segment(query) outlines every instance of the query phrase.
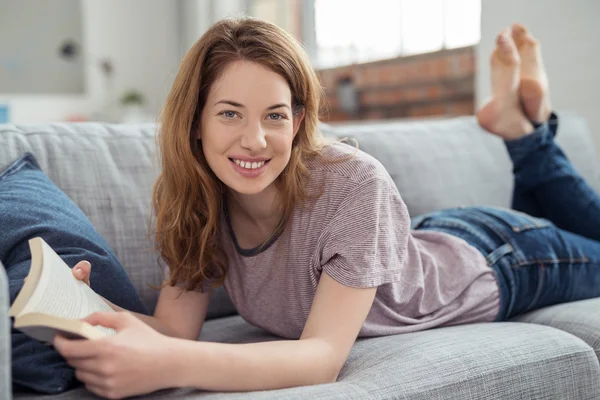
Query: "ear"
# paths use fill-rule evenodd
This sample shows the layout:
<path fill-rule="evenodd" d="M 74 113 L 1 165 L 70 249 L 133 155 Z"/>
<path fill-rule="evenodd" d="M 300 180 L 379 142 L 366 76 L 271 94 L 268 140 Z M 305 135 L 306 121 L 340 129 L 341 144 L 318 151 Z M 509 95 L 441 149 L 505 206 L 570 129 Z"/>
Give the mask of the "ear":
<path fill-rule="evenodd" d="M 293 113 L 293 136 L 295 137 L 298 132 L 300 126 L 305 116 L 305 110 L 303 106 L 298 112 Z"/>

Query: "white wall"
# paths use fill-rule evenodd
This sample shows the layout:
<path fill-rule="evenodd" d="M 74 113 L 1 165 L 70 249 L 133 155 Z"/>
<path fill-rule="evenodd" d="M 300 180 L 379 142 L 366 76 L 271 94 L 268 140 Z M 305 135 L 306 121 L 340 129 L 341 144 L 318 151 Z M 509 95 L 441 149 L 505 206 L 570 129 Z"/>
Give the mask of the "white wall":
<path fill-rule="evenodd" d="M 68 38 L 75 43 L 81 43 L 82 37 L 81 5 L 79 0 L 54 0 L 50 2 L 40 2 L 36 0 L 20 0 L 16 2 L 0 1 L 0 89 L 6 93 L 34 94 L 38 93 L 57 94 L 69 93 L 75 95 L 84 93 L 84 73 L 82 64 L 61 58 L 57 54 Z"/>
<path fill-rule="evenodd" d="M 223 18 L 241 15 L 243 13 L 247 14 L 249 0 L 182 0 L 183 31 L 182 44 L 184 54 L 210 26 L 218 20 Z"/>
<path fill-rule="evenodd" d="M 181 12 L 183 17 L 182 20 L 183 27 L 182 48 L 184 53 L 195 43 L 214 21 L 213 22 L 214 17 L 213 0 L 182 0 Z"/>
<path fill-rule="evenodd" d="M 100 110 L 108 97 L 117 98 L 125 90 L 132 88 L 140 90 L 147 98 L 147 108 L 152 114 L 156 114 L 162 105 L 174 78 L 181 57 L 181 25 L 179 21 L 179 1 L 149 0 L 82 0 L 83 28 L 83 48 L 90 54 L 91 58 L 110 58 L 114 64 L 115 72 L 112 93 L 107 93 L 101 72 L 95 63 L 86 64 L 86 94 L 79 96 L 29 96 L 14 96 L 0 93 L 0 103 L 7 102 L 10 106 L 10 121 L 14 123 L 55 121 L 77 113 L 88 114 Z"/>
<path fill-rule="evenodd" d="M 477 102 L 480 106 L 490 96 L 490 86 L 489 55 L 493 49 L 495 36 L 498 31 L 514 22 L 521 22 L 542 42 L 542 50 L 550 82 L 551 98 L 554 108 L 558 110 L 572 110 L 585 117 L 600 149 L 600 146 L 600 79 L 600 24 L 597 19 L 600 14 L 600 0 L 482 0 L 481 41 L 477 49 L 478 60 L 477 87 L 476 92 Z"/>
<path fill-rule="evenodd" d="M 295 25 L 295 11 L 299 8 L 297 2 L 302 1 L 303 12 L 308 13 L 313 10 L 312 1 L 300 0 L 182 0 L 183 37 L 182 44 L 185 53 L 213 23 L 223 18 L 245 15 L 253 16 L 276 24 L 294 35 L 301 36 L 301 27 Z M 314 17 L 310 26 L 314 35 Z"/>

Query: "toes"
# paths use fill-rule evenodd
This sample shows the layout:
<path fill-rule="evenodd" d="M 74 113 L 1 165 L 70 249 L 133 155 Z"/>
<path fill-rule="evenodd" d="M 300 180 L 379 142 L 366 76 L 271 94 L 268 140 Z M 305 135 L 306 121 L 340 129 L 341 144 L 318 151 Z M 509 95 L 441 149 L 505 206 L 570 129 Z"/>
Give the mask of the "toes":
<path fill-rule="evenodd" d="M 516 23 L 511 26 L 511 33 L 514 40 L 516 41 L 521 38 L 525 37 L 528 33 L 527 29 L 522 25 L 522 24 Z"/>
<path fill-rule="evenodd" d="M 519 59 L 518 52 L 515 44 L 510 35 L 508 30 L 504 30 L 497 35 L 496 40 L 496 48 L 492 55 L 492 63 L 496 58 L 506 64 L 519 64 Z"/>
<path fill-rule="evenodd" d="M 498 48 L 506 48 L 510 46 L 510 37 L 509 30 L 507 29 L 503 29 L 505 30 L 500 31 L 496 37 L 496 44 Z"/>
<path fill-rule="evenodd" d="M 511 35 L 517 47 L 520 48 L 524 45 L 536 45 L 539 43 L 524 26 L 518 23 L 516 23 L 511 26 Z"/>

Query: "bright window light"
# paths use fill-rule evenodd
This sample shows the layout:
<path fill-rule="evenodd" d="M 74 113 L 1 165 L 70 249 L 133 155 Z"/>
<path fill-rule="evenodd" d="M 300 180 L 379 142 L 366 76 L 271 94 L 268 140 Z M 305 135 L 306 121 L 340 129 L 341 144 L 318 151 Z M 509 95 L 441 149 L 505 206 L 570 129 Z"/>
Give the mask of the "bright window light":
<path fill-rule="evenodd" d="M 440 50 L 443 45 L 443 0 L 406 0 L 402 2 L 402 12 L 400 25 L 402 26 L 402 54 L 407 55 Z"/>
<path fill-rule="evenodd" d="M 481 5 L 481 0 L 446 0 L 444 11 L 444 26 L 445 48 L 453 48 L 466 46 L 476 44 L 480 41 L 481 33 L 480 25 Z"/>
<path fill-rule="evenodd" d="M 480 26 L 481 0 L 315 0 L 315 24 L 317 44 L 316 67 L 323 68 L 395 57 L 399 55 L 415 54 L 475 44 L 480 41 Z"/>
<path fill-rule="evenodd" d="M 375 58 L 394 57 L 400 50 L 398 38 L 402 35 L 399 22 L 400 14 L 400 2 L 396 0 L 345 0 L 315 0 L 315 22 L 319 55 L 319 64 L 345 64 L 364 61 Z"/>

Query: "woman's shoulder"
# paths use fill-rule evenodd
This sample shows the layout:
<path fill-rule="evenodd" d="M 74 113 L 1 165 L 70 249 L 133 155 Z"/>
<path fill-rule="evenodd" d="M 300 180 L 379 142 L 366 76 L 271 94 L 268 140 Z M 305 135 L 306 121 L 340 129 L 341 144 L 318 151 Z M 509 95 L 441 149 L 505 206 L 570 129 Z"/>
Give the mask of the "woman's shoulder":
<path fill-rule="evenodd" d="M 376 158 L 361 150 L 358 147 L 354 142 L 335 142 L 327 144 L 323 147 L 317 156 L 306 164 L 313 174 L 320 172 L 326 175 L 339 178 L 345 178 L 350 181 L 356 183 L 363 182 L 372 178 L 381 178 L 388 179 L 389 175 L 386 169 Z"/>

